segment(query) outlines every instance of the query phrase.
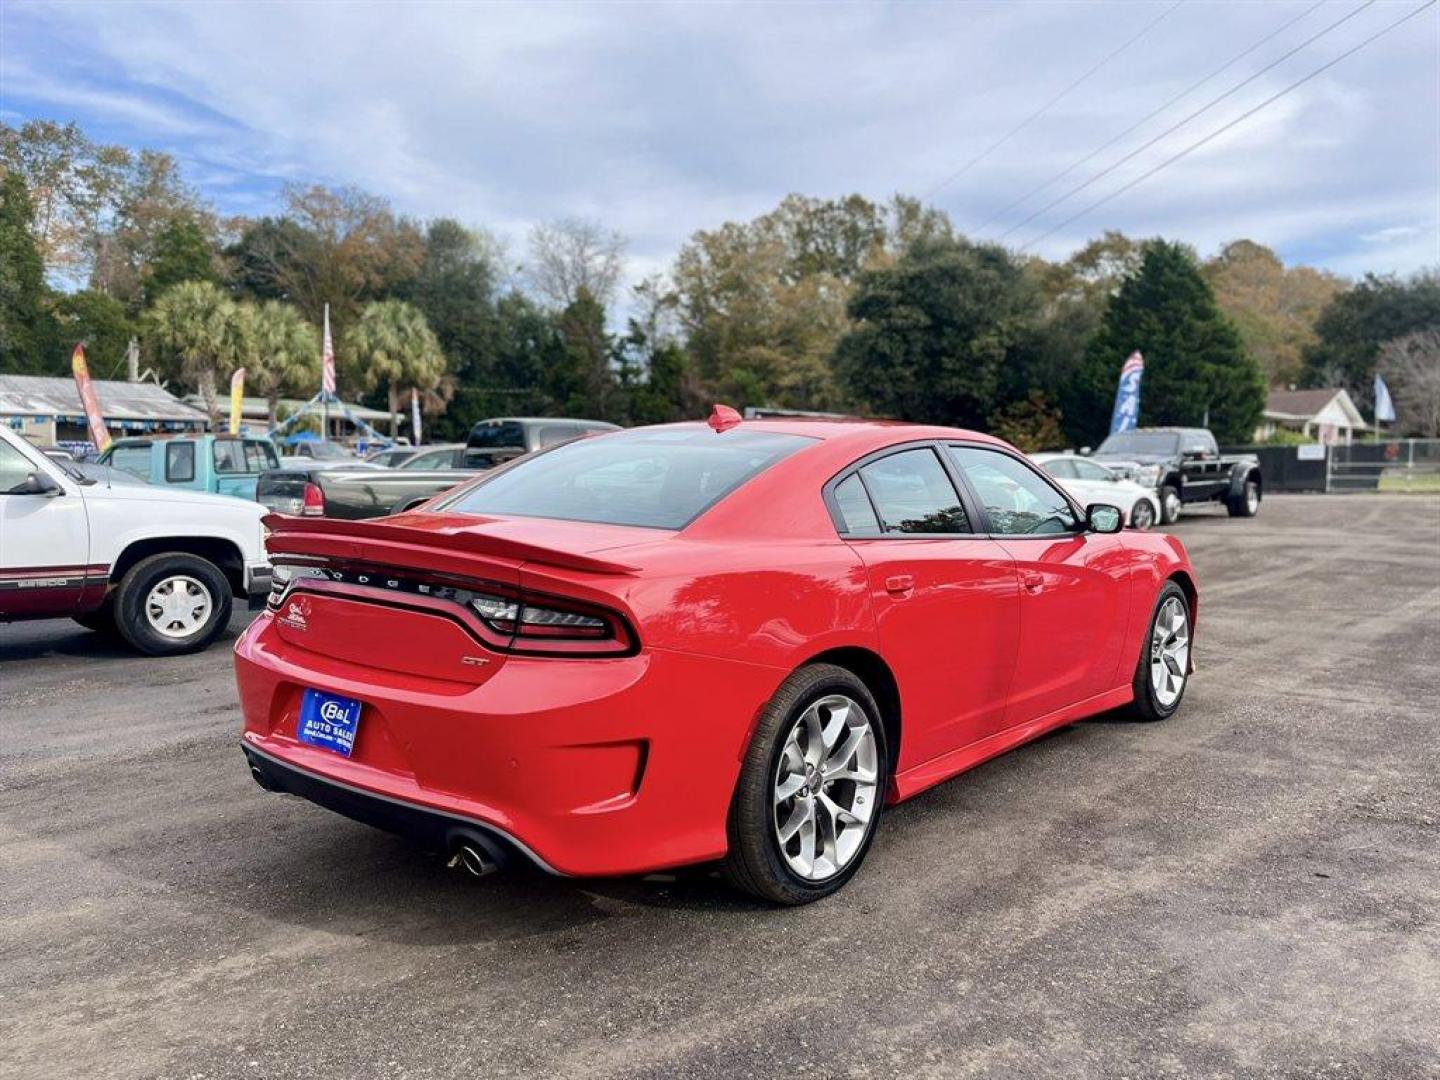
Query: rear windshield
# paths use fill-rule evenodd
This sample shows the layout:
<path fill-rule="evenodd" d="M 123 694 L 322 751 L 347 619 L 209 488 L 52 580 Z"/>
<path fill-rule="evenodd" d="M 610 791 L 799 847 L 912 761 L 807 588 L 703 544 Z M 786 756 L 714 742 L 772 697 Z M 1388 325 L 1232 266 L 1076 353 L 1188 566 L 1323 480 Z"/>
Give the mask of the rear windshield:
<path fill-rule="evenodd" d="M 467 440 L 467 445 L 472 448 L 494 448 L 498 447 L 517 448 L 524 448 L 526 444 L 524 428 L 519 422 L 481 422 L 474 425 Z"/>
<path fill-rule="evenodd" d="M 1172 432 L 1147 432 L 1132 430 L 1111 435 L 1101 445 L 1098 452 L 1109 453 L 1126 453 L 1167 454 L 1177 452 L 1179 444 L 1179 435 Z"/>
<path fill-rule="evenodd" d="M 708 429 L 639 429 L 597 438 L 582 439 L 517 462 L 441 506 L 444 510 L 483 514 L 514 515 L 671 529 L 683 528 L 721 498 L 778 461 L 814 441 L 806 437 L 774 433 L 735 431 L 718 434 Z"/>

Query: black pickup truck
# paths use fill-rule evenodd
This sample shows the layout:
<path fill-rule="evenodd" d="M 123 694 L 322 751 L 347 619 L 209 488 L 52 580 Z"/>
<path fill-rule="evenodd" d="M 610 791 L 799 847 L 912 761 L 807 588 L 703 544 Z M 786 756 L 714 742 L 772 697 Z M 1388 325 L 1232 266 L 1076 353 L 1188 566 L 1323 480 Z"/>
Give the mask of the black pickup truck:
<path fill-rule="evenodd" d="M 1264 485 L 1258 460 L 1254 455 L 1222 456 L 1212 432 L 1202 428 L 1136 428 L 1110 435 L 1092 456 L 1123 476 L 1156 491 L 1161 507 L 1161 524 L 1175 523 L 1183 505 L 1207 502 L 1223 502 L 1232 517 L 1253 517 L 1259 510 Z"/>

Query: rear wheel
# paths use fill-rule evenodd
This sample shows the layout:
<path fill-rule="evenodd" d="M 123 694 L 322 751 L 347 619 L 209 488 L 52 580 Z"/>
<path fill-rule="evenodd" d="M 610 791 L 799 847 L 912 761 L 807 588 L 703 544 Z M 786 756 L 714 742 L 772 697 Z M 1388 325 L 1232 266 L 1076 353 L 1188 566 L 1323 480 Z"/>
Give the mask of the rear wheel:
<path fill-rule="evenodd" d="M 1131 509 L 1130 522 L 1131 527 L 1140 530 L 1149 529 L 1155 522 L 1155 509 L 1147 498 L 1141 498 L 1136 501 Z"/>
<path fill-rule="evenodd" d="M 155 555 L 142 560 L 127 571 L 115 593 L 115 621 L 121 635 L 137 650 L 152 655 L 171 655 L 204 649 L 228 624 L 233 602 L 229 583 L 218 567 L 199 556 L 178 553 Z"/>
<path fill-rule="evenodd" d="M 1185 592 L 1171 580 L 1162 589 L 1155 605 L 1133 679 L 1134 697 L 1132 711 L 1140 719 L 1150 721 L 1167 719 L 1178 709 L 1188 681 L 1191 639 L 1191 614 Z"/>
<path fill-rule="evenodd" d="M 1173 485 L 1165 485 L 1160 489 L 1159 498 L 1161 509 L 1161 523 L 1166 526 L 1174 524 L 1179 518 L 1182 505 L 1179 489 Z"/>
<path fill-rule="evenodd" d="M 869 849 L 880 814 L 887 780 L 886 749 L 878 707 L 865 685 L 853 673 L 833 665 L 817 664 L 800 669 L 785 681 L 765 709 L 744 760 L 729 818 L 729 850 L 724 865 L 725 874 L 736 886 L 756 896 L 780 904 L 796 905 L 815 901 L 836 892 L 855 874 Z"/>
<path fill-rule="evenodd" d="M 1259 484 L 1252 480 L 1247 480 L 1240 494 L 1227 499 L 1227 508 L 1231 517 L 1254 517 L 1258 512 L 1261 499 L 1261 490 Z"/>

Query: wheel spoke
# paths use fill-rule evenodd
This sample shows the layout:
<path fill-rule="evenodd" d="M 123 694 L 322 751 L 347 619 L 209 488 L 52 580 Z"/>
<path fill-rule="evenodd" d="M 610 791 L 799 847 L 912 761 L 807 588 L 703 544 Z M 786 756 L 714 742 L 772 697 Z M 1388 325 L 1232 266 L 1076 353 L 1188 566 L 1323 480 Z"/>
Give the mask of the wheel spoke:
<path fill-rule="evenodd" d="M 837 869 L 840 865 L 838 851 L 838 824 L 836 820 L 835 812 L 838 808 L 827 798 L 816 799 L 816 811 L 815 815 L 821 856 L 832 867 Z"/>
<path fill-rule="evenodd" d="M 830 706 L 830 715 L 822 730 L 822 738 L 825 749 L 829 750 L 834 747 L 847 726 L 849 710 L 848 705 Z"/>
<path fill-rule="evenodd" d="M 801 830 L 807 821 L 813 821 L 814 812 L 813 807 L 808 800 L 800 800 L 793 808 L 790 815 L 784 824 L 779 827 L 778 834 L 782 844 L 787 843 Z"/>
<path fill-rule="evenodd" d="M 810 707 L 803 717 L 807 735 L 806 744 L 804 752 L 804 759 L 807 764 L 818 766 L 824 754 L 823 730 L 819 714 L 818 704 Z"/>
<path fill-rule="evenodd" d="M 776 785 L 774 801 L 777 805 L 792 797 L 805 785 L 805 778 L 803 773 L 793 773 Z"/>
<path fill-rule="evenodd" d="M 827 759 L 824 766 L 826 776 L 833 778 L 834 774 L 850 764 L 869 733 L 867 728 L 852 729 L 849 736 L 844 743 L 834 750 Z"/>
<path fill-rule="evenodd" d="M 805 876 L 811 876 L 815 873 L 816 853 L 816 820 L 812 808 L 800 825 L 798 830 L 800 850 L 795 858 L 797 869 Z"/>

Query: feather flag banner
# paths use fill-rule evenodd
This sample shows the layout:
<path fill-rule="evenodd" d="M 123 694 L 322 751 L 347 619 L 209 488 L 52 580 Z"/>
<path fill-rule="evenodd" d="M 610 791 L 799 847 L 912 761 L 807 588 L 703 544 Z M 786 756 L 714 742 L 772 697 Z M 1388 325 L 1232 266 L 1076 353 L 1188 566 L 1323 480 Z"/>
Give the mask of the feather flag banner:
<path fill-rule="evenodd" d="M 1122 367 L 1112 414 L 1109 433 L 1111 434 L 1135 428 L 1138 423 L 1141 381 L 1144 367 L 1143 355 L 1138 351 L 1134 351 L 1126 360 Z"/>

